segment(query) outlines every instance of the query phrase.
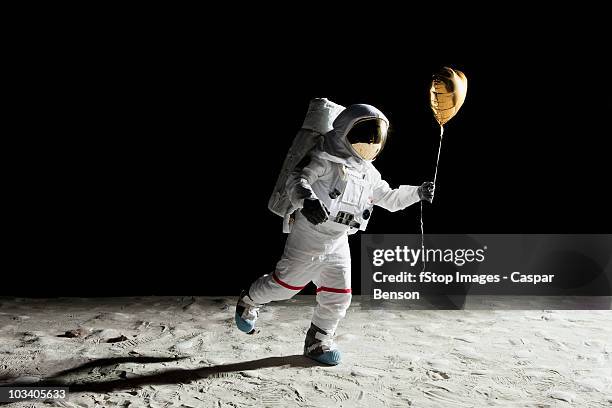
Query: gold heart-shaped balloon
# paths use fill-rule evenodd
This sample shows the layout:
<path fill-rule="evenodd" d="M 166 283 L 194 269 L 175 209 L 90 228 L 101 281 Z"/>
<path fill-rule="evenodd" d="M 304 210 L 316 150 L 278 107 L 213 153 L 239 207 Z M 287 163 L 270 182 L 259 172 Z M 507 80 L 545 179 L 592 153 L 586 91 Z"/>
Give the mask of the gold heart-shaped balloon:
<path fill-rule="evenodd" d="M 435 117 L 440 126 L 444 126 L 449 120 L 455 116 L 465 101 L 467 90 L 467 79 L 461 71 L 452 69 L 444 66 L 440 71 L 434 74 L 430 90 L 431 106 Z"/>

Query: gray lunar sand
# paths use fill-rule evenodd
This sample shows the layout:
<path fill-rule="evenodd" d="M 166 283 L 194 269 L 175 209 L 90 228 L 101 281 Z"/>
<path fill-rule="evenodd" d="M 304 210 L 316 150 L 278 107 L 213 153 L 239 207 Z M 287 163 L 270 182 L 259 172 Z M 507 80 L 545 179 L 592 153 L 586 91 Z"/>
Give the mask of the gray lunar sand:
<path fill-rule="evenodd" d="M 156 297 L 87 299 L 20 299 L 0 298 L 0 382 L 34 385 L 39 382 L 70 385 L 71 392 L 67 401 L 31 401 L 4 405 L 12 407 L 40 406 L 49 407 L 325 407 L 612 407 L 612 310 L 505 311 L 471 310 L 363 310 L 356 295 L 336 338 L 344 354 L 344 363 L 336 367 L 321 367 L 300 355 L 314 303 L 313 297 L 307 296 L 273 304 L 263 308 L 259 323 L 261 333 L 249 337 L 234 328 L 234 298 L 202 298 Z"/>

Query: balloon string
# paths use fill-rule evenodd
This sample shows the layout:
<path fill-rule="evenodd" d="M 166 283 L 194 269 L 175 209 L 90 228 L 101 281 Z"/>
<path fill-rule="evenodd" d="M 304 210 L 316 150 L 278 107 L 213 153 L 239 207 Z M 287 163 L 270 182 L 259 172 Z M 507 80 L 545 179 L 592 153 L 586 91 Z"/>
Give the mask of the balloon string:
<path fill-rule="evenodd" d="M 421 239 L 422 259 L 422 272 L 424 272 L 426 267 L 425 258 L 424 254 L 425 252 L 424 239 L 424 235 L 423 214 L 423 202 L 421 199 L 420 206 L 420 219 L 421 235 Z"/>
<path fill-rule="evenodd" d="M 425 271 L 426 265 L 425 259 L 426 259 L 425 255 L 424 234 L 423 211 L 423 203 L 421 200 L 420 205 L 420 219 L 421 235 L 421 239 L 422 271 Z M 436 163 L 434 178 L 433 185 L 434 183 L 434 191 L 435 193 L 435 188 L 437 177 L 438 168 L 440 156 L 442 141 L 444 130 L 443 125 L 440 125 L 440 139 L 439 146 Z M 433 197 L 432 202 L 433 204 Z"/>
<path fill-rule="evenodd" d="M 440 129 L 440 139 L 438 152 L 435 170 L 434 181 L 434 192 L 435 190 L 435 186 L 437 178 L 438 167 L 440 156 L 442 141 L 444 130 L 443 126 L 441 124 Z"/>

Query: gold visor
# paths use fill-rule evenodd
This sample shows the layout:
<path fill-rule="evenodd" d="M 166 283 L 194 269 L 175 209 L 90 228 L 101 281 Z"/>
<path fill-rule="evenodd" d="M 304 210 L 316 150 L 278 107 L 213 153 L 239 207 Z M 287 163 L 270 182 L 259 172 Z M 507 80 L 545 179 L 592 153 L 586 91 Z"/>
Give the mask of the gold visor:
<path fill-rule="evenodd" d="M 384 146 L 386 140 L 388 127 L 386 121 L 378 118 L 368 118 L 357 121 L 346 135 L 347 140 L 351 145 L 355 153 L 360 156 L 363 160 L 371 161 L 378 155 Z"/>
<path fill-rule="evenodd" d="M 378 154 L 382 148 L 382 144 L 380 143 L 373 144 L 369 143 L 356 143 L 351 145 L 355 151 L 362 159 L 370 161 L 374 159 Z"/>

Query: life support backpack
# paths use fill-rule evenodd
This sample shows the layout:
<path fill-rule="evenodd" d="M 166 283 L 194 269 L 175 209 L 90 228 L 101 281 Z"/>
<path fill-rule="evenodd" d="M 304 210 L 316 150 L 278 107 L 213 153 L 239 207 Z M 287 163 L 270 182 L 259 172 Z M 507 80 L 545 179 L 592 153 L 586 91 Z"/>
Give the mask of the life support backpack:
<path fill-rule="evenodd" d="M 318 143 L 322 141 L 325 134 L 333 129 L 333 122 L 345 107 L 334 103 L 325 98 L 315 98 L 310 101 L 308 111 L 301 128 L 297 133 L 284 161 L 283 165 L 268 203 L 269 210 L 285 219 L 285 225 L 293 209 L 286 188 L 286 183 L 289 176 L 300 162 Z"/>

